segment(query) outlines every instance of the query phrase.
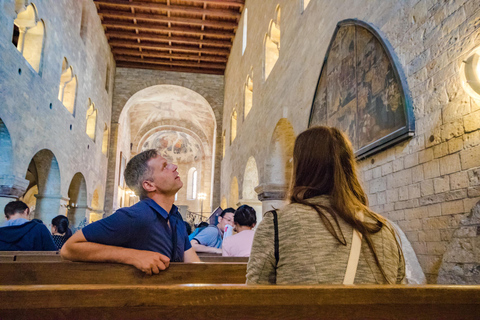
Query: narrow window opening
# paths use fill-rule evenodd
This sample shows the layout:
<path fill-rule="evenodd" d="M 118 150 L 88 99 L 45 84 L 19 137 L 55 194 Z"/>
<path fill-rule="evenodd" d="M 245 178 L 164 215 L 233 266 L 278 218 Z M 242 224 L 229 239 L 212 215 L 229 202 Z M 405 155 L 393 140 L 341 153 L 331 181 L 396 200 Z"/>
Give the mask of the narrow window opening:
<path fill-rule="evenodd" d="M 247 44 L 247 29 L 248 13 L 248 9 L 246 8 L 245 7 L 243 21 L 243 25 L 242 50 L 242 55 L 244 54 Z"/>
<path fill-rule="evenodd" d="M 86 132 L 89 137 L 94 141 L 95 141 L 96 122 L 97 116 L 97 109 L 95 109 L 95 106 L 93 102 L 92 103 L 90 98 L 89 101 L 89 107 L 87 111 L 86 117 L 87 121 Z"/>

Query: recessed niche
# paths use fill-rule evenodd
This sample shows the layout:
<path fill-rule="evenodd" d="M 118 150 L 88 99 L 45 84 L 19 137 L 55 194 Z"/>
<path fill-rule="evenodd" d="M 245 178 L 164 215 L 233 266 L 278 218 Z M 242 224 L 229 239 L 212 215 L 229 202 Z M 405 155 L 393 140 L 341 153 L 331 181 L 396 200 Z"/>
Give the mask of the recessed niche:
<path fill-rule="evenodd" d="M 70 130 L 72 130 L 72 126 L 73 127 L 71 123 L 70 125 Z"/>
<path fill-rule="evenodd" d="M 53 104 L 51 102 L 49 105 L 50 110 L 51 109 L 53 108 Z"/>
<path fill-rule="evenodd" d="M 18 74 L 21 75 L 22 71 L 22 70 L 20 67 L 18 70 Z"/>

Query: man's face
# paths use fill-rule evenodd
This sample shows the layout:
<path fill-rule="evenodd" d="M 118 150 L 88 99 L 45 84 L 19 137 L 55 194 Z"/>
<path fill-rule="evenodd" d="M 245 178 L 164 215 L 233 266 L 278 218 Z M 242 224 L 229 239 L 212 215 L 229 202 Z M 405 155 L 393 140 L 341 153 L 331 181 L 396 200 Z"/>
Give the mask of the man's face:
<path fill-rule="evenodd" d="M 234 213 L 230 212 L 228 212 L 222 217 L 218 217 L 218 221 L 219 221 L 218 225 L 220 230 L 223 231 L 224 231 L 226 225 L 234 226 Z"/>
<path fill-rule="evenodd" d="M 157 156 L 157 157 L 150 159 L 147 163 L 153 171 L 152 179 L 153 179 L 152 183 L 158 193 L 166 195 L 175 195 L 178 191 L 183 185 L 183 183 L 181 180 L 177 171 L 177 166 L 173 164 L 167 162 L 167 160 L 161 156 Z"/>

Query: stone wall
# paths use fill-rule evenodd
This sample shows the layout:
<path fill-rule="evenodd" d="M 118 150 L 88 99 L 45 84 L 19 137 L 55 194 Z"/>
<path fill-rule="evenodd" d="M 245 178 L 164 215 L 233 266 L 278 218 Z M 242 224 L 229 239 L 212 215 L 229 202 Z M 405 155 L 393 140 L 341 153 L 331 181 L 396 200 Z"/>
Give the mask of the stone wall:
<path fill-rule="evenodd" d="M 11 139 L 13 164 L 9 179 L 13 179 L 20 184 L 24 183 L 29 164 L 36 153 L 43 149 L 51 150 L 58 163 L 60 178 L 58 186 L 60 193 L 42 195 L 53 199 L 46 218 L 67 212 L 65 206 L 68 201 L 68 190 L 73 177 L 78 171 L 85 177 L 87 190 L 87 204 L 91 208 L 92 196 L 96 188 L 99 194 L 104 195 L 107 167 L 107 158 L 102 152 L 102 137 L 105 123 L 110 127 L 111 105 L 115 64 L 93 1 L 49 0 L 38 0 L 33 2 L 38 12 L 38 18 L 43 20 L 45 27 L 44 47 L 39 72 L 36 72 L 12 43 L 16 4 L 23 1 L 3 0 L 0 3 L 0 82 L 0 117 L 9 132 Z M 71 114 L 58 99 L 63 58 L 68 60 L 78 78 L 78 85 L 75 102 L 75 113 Z M 86 115 L 89 97 L 98 109 L 95 141 L 86 135 Z M 110 82 L 106 91 L 107 64 L 110 69 Z M 23 185 L 22 195 L 28 184 Z M 83 27 L 84 39 L 80 34 Z M 95 201 L 103 203 L 103 198 Z M 96 209 L 102 212 L 103 206 Z"/>
<path fill-rule="evenodd" d="M 260 184 L 266 184 L 266 171 L 272 134 L 277 124 L 283 117 L 290 122 L 296 135 L 307 128 L 312 101 L 325 54 L 337 23 L 342 20 L 355 18 L 367 22 L 379 30 L 384 40 L 390 43 L 407 79 L 413 102 L 416 130 L 413 138 L 360 161 L 359 168 L 372 209 L 396 222 L 402 227 L 413 246 L 430 283 L 436 283 L 442 258 L 460 222 L 480 198 L 478 171 L 480 164 L 480 102 L 469 96 L 461 85 L 460 69 L 462 62 L 473 49 L 480 45 L 480 3 L 474 0 L 441 2 L 432 0 L 312 1 L 303 12 L 300 0 L 271 0 L 259 1 L 247 0 L 248 16 L 248 33 L 246 49 L 242 56 L 242 40 L 243 18 L 240 23 L 225 74 L 225 107 L 223 115 L 223 127 L 226 133 L 226 152 L 222 164 L 221 196 L 229 199 L 231 180 L 237 178 L 241 195 L 245 168 L 249 157 L 253 156 L 258 166 Z M 271 19 L 275 20 L 277 4 L 281 7 L 280 28 L 280 50 L 278 59 L 266 81 L 263 75 L 263 44 Z M 243 115 L 243 92 L 246 76 L 253 73 L 253 106 L 247 117 Z M 236 138 L 230 146 L 230 116 L 236 106 L 238 115 Z"/>
<path fill-rule="evenodd" d="M 212 108 L 216 122 L 216 129 L 215 146 L 210 147 L 215 150 L 214 162 L 213 183 L 214 188 L 212 197 L 211 206 L 214 208 L 220 204 L 220 176 L 221 150 L 221 139 L 223 110 L 224 94 L 223 96 L 224 84 L 224 76 L 190 73 L 169 72 L 165 71 L 118 68 L 116 70 L 112 115 L 112 132 L 111 143 L 112 147 L 109 154 L 109 171 L 107 181 L 106 211 L 110 213 L 116 208 L 114 204 L 116 200 L 118 191 L 117 184 L 119 163 L 118 158 L 119 146 L 126 141 L 117 141 L 119 128 L 119 120 L 123 109 L 129 99 L 136 93 L 147 88 L 158 85 L 171 85 L 180 86 L 194 91 L 204 98 Z M 184 183 L 184 190 L 179 193 L 183 195 L 186 189 L 186 179 L 182 179 Z M 204 174 L 211 174 L 211 168 L 205 168 Z M 205 208 L 211 205 L 209 200 L 205 203 Z M 187 123 L 185 126 L 191 130 L 195 130 L 195 128 L 190 128 Z M 206 181 L 210 182 L 210 177 L 206 177 Z M 198 207 L 192 208 L 194 210 L 199 211 Z M 124 150 L 129 148 L 123 147 Z M 192 203 L 184 203 L 190 205 Z"/>

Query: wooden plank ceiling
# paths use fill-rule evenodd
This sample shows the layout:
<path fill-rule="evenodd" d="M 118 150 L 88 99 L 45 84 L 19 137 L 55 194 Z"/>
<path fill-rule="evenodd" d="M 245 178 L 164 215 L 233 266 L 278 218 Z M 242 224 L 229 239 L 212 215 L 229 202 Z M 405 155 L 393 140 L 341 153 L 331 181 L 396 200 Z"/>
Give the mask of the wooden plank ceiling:
<path fill-rule="evenodd" d="M 94 0 L 118 67 L 167 70 L 167 71 L 192 72 L 214 74 L 223 74 L 244 4 L 245 0 Z"/>

